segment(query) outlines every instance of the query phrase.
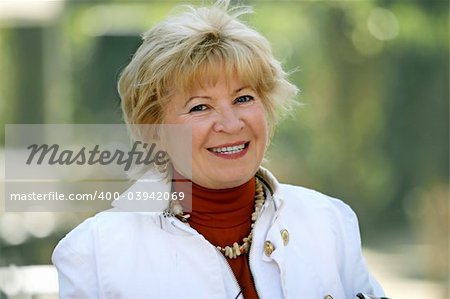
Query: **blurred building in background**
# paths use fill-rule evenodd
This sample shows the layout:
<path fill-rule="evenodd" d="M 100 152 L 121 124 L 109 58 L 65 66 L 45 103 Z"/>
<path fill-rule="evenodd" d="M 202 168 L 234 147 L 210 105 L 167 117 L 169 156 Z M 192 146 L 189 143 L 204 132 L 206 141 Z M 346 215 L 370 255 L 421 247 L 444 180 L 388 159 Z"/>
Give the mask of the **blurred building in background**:
<path fill-rule="evenodd" d="M 302 90 L 299 101 L 303 104 L 282 122 L 270 147 L 267 164 L 281 181 L 308 187 L 342 199 L 353 207 L 359 216 L 363 240 L 370 265 L 391 298 L 445 298 L 448 291 L 449 271 L 449 8 L 448 1 L 432 0 L 396 1 L 242 1 L 254 6 L 255 14 L 245 17 L 247 21 L 269 38 L 275 54 L 292 73 L 291 78 Z M 121 123 L 120 100 L 115 88 L 118 75 L 140 43 L 140 34 L 162 19 L 179 2 L 175 1 L 116 1 L 0 1 L 0 116 L 2 120 L 2 138 L 5 123 Z M 55 275 L 50 265 L 50 256 L 58 240 L 89 215 L 68 213 L 10 213 L 2 211 L 0 215 L 0 291 L 0 298 L 55 298 Z M 36 285 L 37 277 L 47 277 Z"/>

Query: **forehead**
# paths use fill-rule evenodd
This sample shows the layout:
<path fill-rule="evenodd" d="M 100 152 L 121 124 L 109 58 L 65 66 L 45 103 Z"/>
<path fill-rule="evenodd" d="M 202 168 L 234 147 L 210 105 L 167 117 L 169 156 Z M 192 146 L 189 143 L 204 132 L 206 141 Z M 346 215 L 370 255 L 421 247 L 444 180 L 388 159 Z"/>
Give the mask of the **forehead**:
<path fill-rule="evenodd" d="M 242 90 L 247 89 L 251 89 L 251 86 L 240 80 L 239 77 L 227 77 L 225 74 L 213 79 L 207 78 L 194 83 L 185 93 L 191 95 L 198 95 L 204 93 L 217 93 L 231 95 L 235 94 Z"/>
<path fill-rule="evenodd" d="M 179 82 L 182 84 L 178 84 L 178 90 L 184 94 L 189 95 L 204 91 L 209 91 L 217 89 L 226 90 L 230 92 L 234 92 L 245 87 L 245 88 L 254 89 L 254 83 L 247 79 L 247 76 L 234 67 L 230 67 L 221 62 L 221 64 L 217 64 L 201 67 L 188 74 L 186 74 L 184 82 Z"/>

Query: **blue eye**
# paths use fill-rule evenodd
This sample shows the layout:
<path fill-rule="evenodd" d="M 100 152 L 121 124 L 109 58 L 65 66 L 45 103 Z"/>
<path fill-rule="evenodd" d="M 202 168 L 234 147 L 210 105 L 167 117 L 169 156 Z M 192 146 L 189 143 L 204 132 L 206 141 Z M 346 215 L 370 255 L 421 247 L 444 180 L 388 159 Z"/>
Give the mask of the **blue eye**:
<path fill-rule="evenodd" d="M 237 103 L 245 103 L 250 102 L 254 100 L 254 97 L 249 95 L 246 95 L 238 97 L 235 101 Z"/>
<path fill-rule="evenodd" d="M 188 111 L 190 112 L 198 112 L 203 111 L 207 109 L 207 106 L 203 104 L 198 104 L 200 105 L 197 105 L 193 107 Z"/>

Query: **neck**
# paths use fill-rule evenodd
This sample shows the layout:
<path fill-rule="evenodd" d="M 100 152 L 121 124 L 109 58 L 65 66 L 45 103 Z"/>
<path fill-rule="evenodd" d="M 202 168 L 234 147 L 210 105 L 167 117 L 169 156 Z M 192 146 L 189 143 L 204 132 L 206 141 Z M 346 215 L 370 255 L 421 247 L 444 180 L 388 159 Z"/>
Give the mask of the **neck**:
<path fill-rule="evenodd" d="M 254 207 L 255 181 L 254 177 L 240 186 L 224 189 L 211 189 L 192 183 L 192 190 L 189 190 L 188 180 L 175 171 L 174 173 L 173 186 L 174 191 L 179 192 L 184 192 L 186 200 L 182 200 L 181 204 L 186 212 L 189 210 L 189 206 L 192 202 L 192 210 L 189 223 L 212 227 L 222 227 L 224 228 L 238 225 L 249 220 L 253 211 Z"/>

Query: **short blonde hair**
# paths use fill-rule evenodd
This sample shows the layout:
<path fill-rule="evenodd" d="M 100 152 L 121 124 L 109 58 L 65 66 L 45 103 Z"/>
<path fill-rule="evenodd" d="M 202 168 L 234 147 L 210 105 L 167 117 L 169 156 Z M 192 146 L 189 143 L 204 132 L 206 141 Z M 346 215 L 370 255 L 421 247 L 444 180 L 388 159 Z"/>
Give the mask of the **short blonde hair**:
<path fill-rule="evenodd" d="M 229 0 L 218 1 L 210 7 L 195 8 L 191 6 L 184 6 L 186 10 L 159 23 L 143 35 L 143 42 L 121 74 L 118 83 L 118 89 L 121 99 L 124 119 L 127 124 L 162 124 L 167 106 L 174 92 L 186 91 L 206 78 L 214 80 L 224 70 L 227 78 L 237 75 L 241 82 L 250 86 L 261 98 L 267 113 L 270 132 L 272 133 L 280 115 L 291 108 L 298 90 L 296 86 L 290 83 L 278 60 L 273 57 L 270 45 L 265 37 L 239 20 L 240 16 L 251 12 L 250 7 L 239 7 L 229 8 Z"/>

